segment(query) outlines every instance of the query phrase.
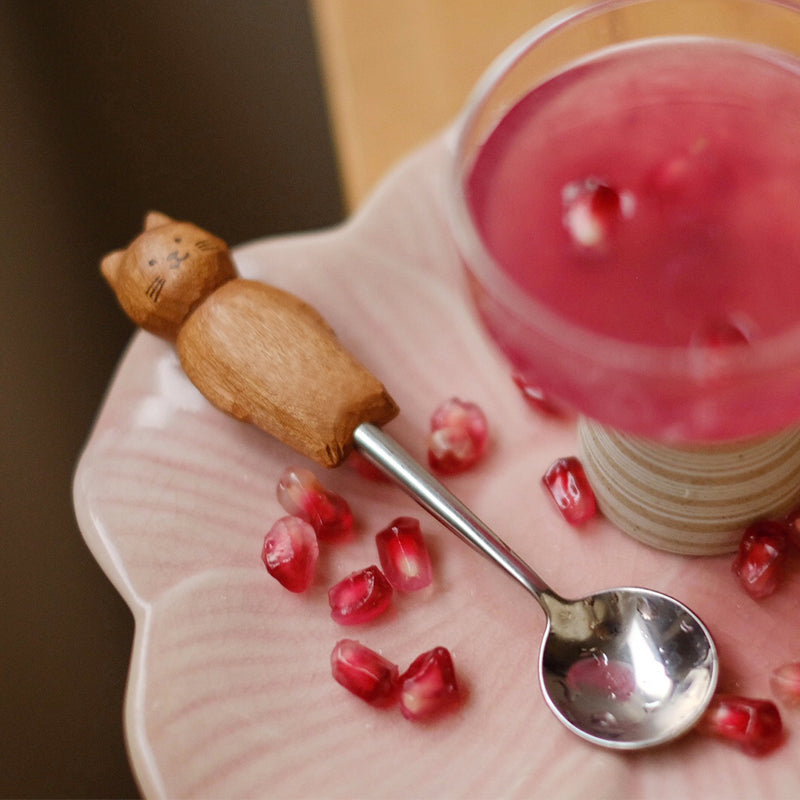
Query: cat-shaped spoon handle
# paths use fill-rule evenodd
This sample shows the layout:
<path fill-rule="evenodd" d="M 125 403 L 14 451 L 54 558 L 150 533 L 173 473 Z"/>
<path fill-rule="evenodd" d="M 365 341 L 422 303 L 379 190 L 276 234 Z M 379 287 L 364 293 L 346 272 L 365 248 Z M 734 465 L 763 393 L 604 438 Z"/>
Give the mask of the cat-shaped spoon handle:
<path fill-rule="evenodd" d="M 153 211 L 146 218 L 144 230 L 126 249 L 112 252 L 103 259 L 101 269 L 127 314 L 144 329 L 173 341 L 186 374 L 208 400 L 218 408 L 239 419 L 253 424 L 327 468 L 339 465 L 352 450 L 354 430 L 363 422 L 383 425 L 398 414 L 398 408 L 381 383 L 342 347 L 334 332 L 316 310 L 289 293 L 264 284 L 239 278 L 225 242 L 190 223 L 177 221 Z"/>

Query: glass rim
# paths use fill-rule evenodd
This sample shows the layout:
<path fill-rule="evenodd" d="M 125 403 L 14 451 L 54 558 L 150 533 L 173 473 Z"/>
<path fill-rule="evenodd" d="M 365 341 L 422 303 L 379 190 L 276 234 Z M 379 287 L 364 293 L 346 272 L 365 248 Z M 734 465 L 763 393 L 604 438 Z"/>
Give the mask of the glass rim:
<path fill-rule="evenodd" d="M 585 0 L 553 14 L 516 39 L 491 62 L 475 84 L 451 130 L 450 158 L 446 176 L 445 207 L 452 233 L 467 270 L 480 280 L 483 290 L 522 318 L 543 337 L 558 340 L 561 345 L 597 363 L 643 375 L 673 375 L 692 381 L 697 379 L 696 362 L 688 345 L 643 344 L 619 339 L 583 327 L 563 317 L 523 291 L 500 267 L 488 250 L 476 227 L 463 190 L 464 182 L 472 165 L 466 157 L 472 129 L 485 105 L 504 79 L 530 50 L 572 24 L 628 7 L 693 4 L 696 0 Z M 745 347 L 735 347 L 735 357 L 725 359 L 716 365 L 715 378 L 723 380 L 745 375 L 751 376 L 795 365 L 800 367 L 800 315 L 797 324 L 776 334 L 756 338 Z M 723 0 L 735 5 L 772 7 L 794 13 L 800 31 L 800 4 L 794 0 Z M 656 36 L 634 37 L 621 43 L 625 45 L 650 41 L 708 39 L 709 35 L 661 34 Z M 568 60 L 541 79 L 540 83 L 581 62 L 581 58 Z M 620 44 L 610 43 L 587 51 L 583 60 Z M 730 36 L 719 36 L 718 41 L 738 41 Z M 738 40 L 753 45 L 752 40 L 742 38 Z"/>

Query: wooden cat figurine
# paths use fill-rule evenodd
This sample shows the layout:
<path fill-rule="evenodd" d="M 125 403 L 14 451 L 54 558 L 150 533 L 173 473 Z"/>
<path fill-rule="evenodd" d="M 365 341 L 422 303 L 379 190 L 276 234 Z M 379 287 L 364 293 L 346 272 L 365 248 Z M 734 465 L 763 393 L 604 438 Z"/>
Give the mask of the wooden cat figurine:
<path fill-rule="evenodd" d="M 225 242 L 190 223 L 178 222 L 156 211 L 146 216 L 144 231 L 124 250 L 112 252 L 102 260 L 101 269 L 126 313 L 140 327 L 174 342 L 184 370 L 195 385 L 217 407 L 243 421 L 250 422 L 323 465 L 330 467 L 340 464 L 352 448 L 353 431 L 362 421 L 383 425 L 397 414 L 398 408 L 381 383 L 344 350 L 330 327 L 315 309 L 288 293 L 261 283 L 239 278 Z"/>

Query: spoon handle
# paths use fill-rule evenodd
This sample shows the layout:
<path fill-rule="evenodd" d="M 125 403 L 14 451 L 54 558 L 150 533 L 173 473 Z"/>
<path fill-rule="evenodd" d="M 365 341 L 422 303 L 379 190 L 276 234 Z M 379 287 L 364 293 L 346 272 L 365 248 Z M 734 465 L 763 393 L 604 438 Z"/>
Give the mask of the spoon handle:
<path fill-rule="evenodd" d="M 420 505 L 461 539 L 504 570 L 534 596 L 547 612 L 544 596 L 554 597 L 555 593 L 528 565 L 479 518 L 403 449 L 395 440 L 378 427 L 370 423 L 362 423 L 354 430 L 354 443 L 356 448 L 399 485 Z"/>

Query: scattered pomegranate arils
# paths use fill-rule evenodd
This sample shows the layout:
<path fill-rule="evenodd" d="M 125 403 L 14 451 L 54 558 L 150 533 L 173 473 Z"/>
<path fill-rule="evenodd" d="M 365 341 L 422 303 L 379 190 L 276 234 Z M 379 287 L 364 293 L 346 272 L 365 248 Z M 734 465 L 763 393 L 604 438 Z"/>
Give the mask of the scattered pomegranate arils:
<path fill-rule="evenodd" d="M 475 465 L 485 454 L 488 448 L 488 423 L 484 413 L 477 404 L 463 401 L 457 398 L 451 398 L 439 406 L 433 413 L 430 423 L 431 434 L 428 441 L 428 461 L 432 469 L 442 474 L 453 474 L 465 471 Z"/>
<path fill-rule="evenodd" d="M 787 527 L 782 523 L 771 520 L 759 520 L 748 526 L 742 538 L 732 568 L 746 592 L 755 599 L 761 599 L 773 594 L 779 583 L 786 554 L 788 539 Z"/>
<path fill-rule="evenodd" d="M 747 754 L 761 756 L 772 751 L 782 743 L 784 737 L 781 716 L 775 704 L 768 700 L 748 698 L 734 695 L 718 694 L 713 698 L 707 710 L 698 724 L 698 731 L 736 743 Z"/>
<path fill-rule="evenodd" d="M 770 678 L 770 687 L 779 700 L 790 706 L 800 706 L 800 662 L 786 663 L 772 671 Z"/>
<path fill-rule="evenodd" d="M 280 582 L 288 590 L 297 593 L 305 592 L 312 582 L 319 551 L 316 535 L 311 525 L 297 517 L 287 516 L 276 521 L 264 538 L 262 553 L 262 559 L 270 575 Z"/>
<path fill-rule="evenodd" d="M 332 619 L 343 625 L 353 625 L 365 623 L 380 615 L 390 606 L 393 593 L 391 585 L 377 566 L 373 565 L 352 573 L 344 579 L 330 588 L 328 595 Z"/>
<path fill-rule="evenodd" d="M 353 530 L 353 515 L 346 501 L 339 495 L 323 487 L 314 474 L 309 470 L 297 467 L 289 467 L 282 473 L 277 486 L 277 497 L 283 508 L 290 514 L 301 518 L 311 524 L 320 540 L 327 541 L 337 541 L 347 538 Z"/>
<path fill-rule="evenodd" d="M 594 178 L 568 183 L 561 192 L 564 210 L 563 223 L 572 241 L 581 248 L 590 249 L 602 249 L 607 243 L 613 227 L 622 219 L 632 216 L 635 205 L 633 197 L 628 191 L 621 193 L 602 180 Z"/>
<path fill-rule="evenodd" d="M 384 529 L 375 535 L 380 562 L 384 573 L 394 589 L 404 592 L 416 591 L 430 585 L 432 578 L 432 570 L 430 558 L 418 521 L 411 517 L 398 517 Z"/>
<path fill-rule="evenodd" d="M 557 403 L 547 396 L 545 392 L 540 388 L 526 379 L 521 373 L 516 372 L 511 376 L 514 382 L 520 391 L 527 404 L 542 414 L 549 416 L 564 416 L 564 411 Z"/>
<path fill-rule="evenodd" d="M 404 717 L 413 720 L 428 719 L 446 710 L 451 709 L 460 702 L 460 693 L 457 683 L 451 655 L 446 648 L 439 646 L 418 656 L 404 673 L 400 677 L 400 708 Z"/>
<path fill-rule="evenodd" d="M 400 684 L 398 667 L 376 652 L 354 640 L 342 639 L 335 646 L 331 654 L 331 668 L 334 679 L 351 692 L 373 706 L 386 707 L 396 703 Z"/>
<path fill-rule="evenodd" d="M 597 510 L 595 496 L 586 476 L 583 466 L 575 456 L 557 459 L 547 470 L 542 479 L 543 484 L 553 499 L 566 521 L 573 525 L 579 525 L 587 521 L 594 516 Z"/>

